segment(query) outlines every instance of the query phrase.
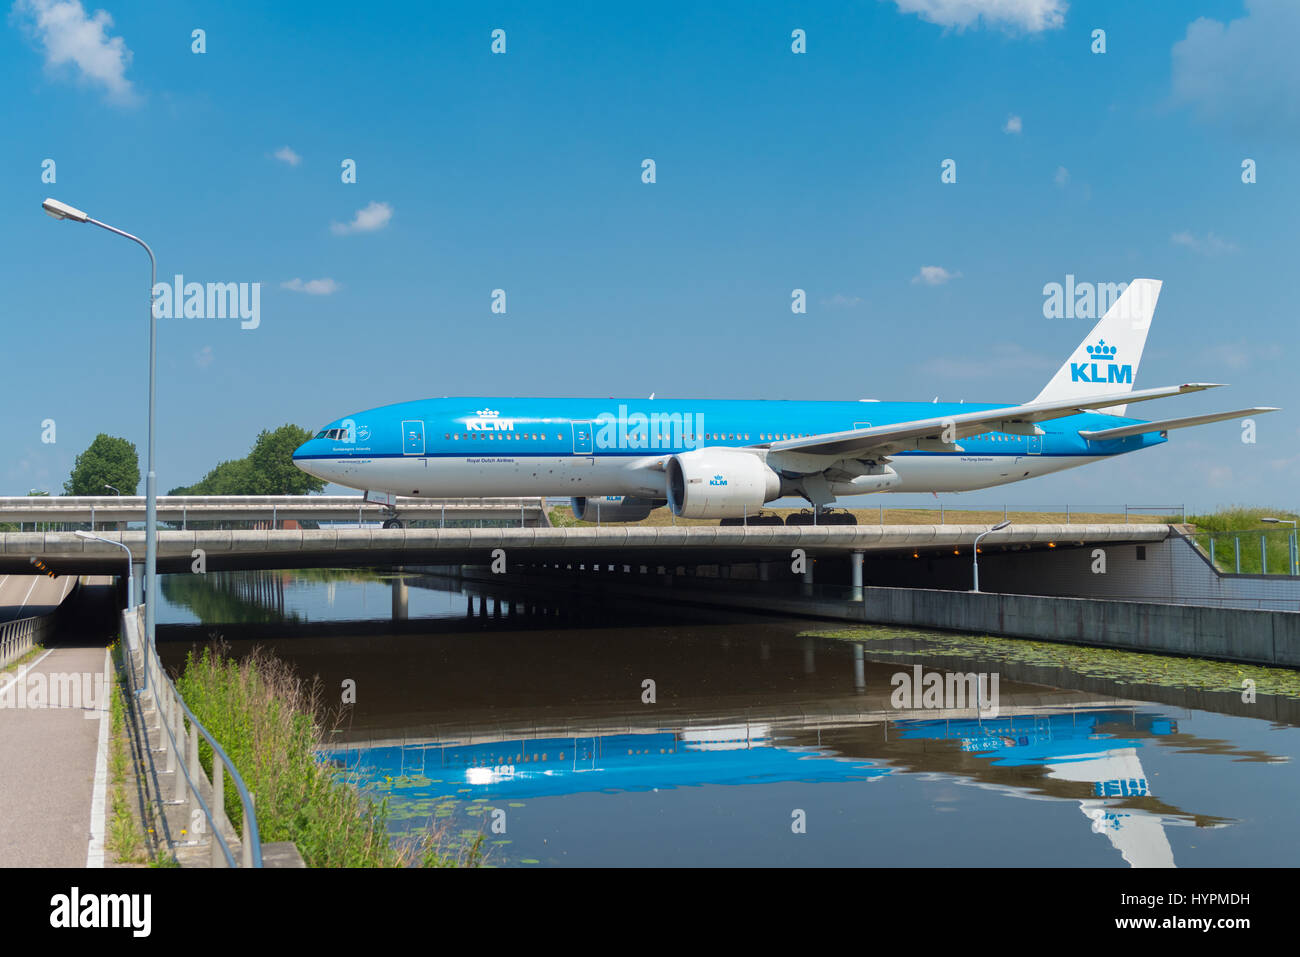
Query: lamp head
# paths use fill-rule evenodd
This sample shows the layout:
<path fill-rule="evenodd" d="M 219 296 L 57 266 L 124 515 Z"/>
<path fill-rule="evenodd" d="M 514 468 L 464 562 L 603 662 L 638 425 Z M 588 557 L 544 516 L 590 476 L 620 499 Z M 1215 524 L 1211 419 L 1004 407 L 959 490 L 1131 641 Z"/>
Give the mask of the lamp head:
<path fill-rule="evenodd" d="M 993 526 L 989 531 L 997 531 L 1009 527 L 1012 523 L 1008 520 L 1005 520 Z"/>
<path fill-rule="evenodd" d="M 58 220 L 70 220 L 75 222 L 86 223 L 89 219 L 88 214 L 76 208 L 52 198 L 46 198 L 42 205 L 44 212 Z"/>

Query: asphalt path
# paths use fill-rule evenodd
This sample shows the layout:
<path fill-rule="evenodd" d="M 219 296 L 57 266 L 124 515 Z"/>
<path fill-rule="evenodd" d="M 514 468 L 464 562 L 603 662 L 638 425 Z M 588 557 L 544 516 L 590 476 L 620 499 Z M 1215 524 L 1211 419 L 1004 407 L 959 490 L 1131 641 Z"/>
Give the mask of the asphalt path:
<path fill-rule="evenodd" d="M 49 649 L 19 668 L 0 675 L 0 867 L 53 866 L 86 867 L 92 834 L 92 808 L 101 724 L 107 719 L 108 689 L 104 681 L 106 636 L 103 628 L 87 627 L 79 615 L 56 636 Z M 32 579 L 13 576 L 0 584 L 0 593 L 9 611 L 18 608 L 24 616 L 55 603 L 62 589 L 70 588 L 70 580 Z M 85 579 L 81 600 L 101 601 L 111 590 L 110 578 Z M 97 828 L 102 836 L 102 808 Z"/>

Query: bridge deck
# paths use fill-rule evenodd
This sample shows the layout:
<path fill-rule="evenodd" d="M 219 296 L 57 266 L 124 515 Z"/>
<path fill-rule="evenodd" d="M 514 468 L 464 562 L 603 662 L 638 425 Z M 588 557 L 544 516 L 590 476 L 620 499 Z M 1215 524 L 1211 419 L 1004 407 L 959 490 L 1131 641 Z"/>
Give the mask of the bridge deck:
<path fill-rule="evenodd" d="M 846 526 L 670 527 L 483 528 L 160 531 L 158 538 L 158 568 L 164 572 L 190 571 L 197 550 L 202 550 L 207 571 L 256 568 L 361 567 L 373 565 L 489 563 L 493 549 L 505 549 L 508 561 L 535 562 L 685 564 L 787 559 L 792 549 L 801 548 L 810 556 L 843 555 L 856 551 L 940 550 L 967 547 L 989 527 L 970 525 L 897 525 L 893 526 Z M 58 574 L 120 573 L 125 558 L 118 547 L 82 539 L 70 532 L 0 533 L 0 572 L 30 571 L 30 559 L 37 556 Z M 1163 541 L 1172 532 L 1168 525 L 1017 525 L 985 536 L 981 550 Z M 144 560 L 145 532 L 103 533 L 103 537 L 125 543 L 138 561 Z"/>

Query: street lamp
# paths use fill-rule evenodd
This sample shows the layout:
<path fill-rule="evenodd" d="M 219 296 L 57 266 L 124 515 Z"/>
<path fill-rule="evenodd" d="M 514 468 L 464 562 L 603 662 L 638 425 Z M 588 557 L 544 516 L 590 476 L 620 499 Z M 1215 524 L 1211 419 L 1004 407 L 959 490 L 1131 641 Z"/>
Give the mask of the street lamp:
<path fill-rule="evenodd" d="M 123 549 L 127 554 L 127 609 L 134 608 L 133 580 L 132 567 L 133 557 L 129 549 L 125 544 L 101 537 L 83 530 L 78 530 L 74 534 L 81 539 L 106 543 Z"/>
<path fill-rule="evenodd" d="M 119 496 L 121 495 L 120 490 L 119 490 L 113 486 L 104 483 L 104 488 L 112 490 Z"/>
<path fill-rule="evenodd" d="M 133 568 L 133 555 L 125 544 L 101 537 L 83 530 L 77 530 L 74 534 L 81 539 L 103 542 L 123 549 L 127 555 L 127 610 L 134 609 Z M 146 661 L 143 670 L 143 684 L 137 693 L 148 693 L 148 666 Z M 125 633 L 122 638 L 125 642 Z"/>
<path fill-rule="evenodd" d="M 151 265 L 149 300 L 150 341 L 149 350 L 148 425 L 148 469 L 146 479 L 145 639 L 147 650 L 155 647 L 155 613 L 157 605 L 156 554 L 157 521 L 156 514 L 155 428 L 156 356 L 157 321 L 153 307 L 154 288 L 156 284 L 156 259 L 150 246 L 138 237 L 92 218 L 83 211 L 48 197 L 42 204 L 43 210 L 54 219 L 94 225 L 141 245 L 149 256 Z"/>
<path fill-rule="evenodd" d="M 981 533 L 976 537 L 972 553 L 973 559 L 973 585 L 972 592 L 980 593 L 979 582 L 978 559 L 978 549 L 980 540 L 984 537 L 992 532 L 1001 530 L 1008 527 L 1012 524 L 1009 520 L 1004 520 Z"/>
<path fill-rule="evenodd" d="M 1296 554 L 1300 551 L 1296 541 L 1297 520 L 1289 520 L 1272 517 L 1261 518 L 1262 523 L 1277 524 L 1291 524 L 1293 529 L 1288 541 L 1288 548 L 1291 574 L 1300 574 L 1300 569 L 1296 568 L 1300 561 L 1300 555 Z"/>

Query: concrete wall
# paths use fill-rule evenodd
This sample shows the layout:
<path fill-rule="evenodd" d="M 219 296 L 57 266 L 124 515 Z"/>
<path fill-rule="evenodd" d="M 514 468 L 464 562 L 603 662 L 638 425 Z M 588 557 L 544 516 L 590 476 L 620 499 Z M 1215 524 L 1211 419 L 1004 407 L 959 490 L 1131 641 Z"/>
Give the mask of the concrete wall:
<path fill-rule="evenodd" d="M 847 599 L 848 588 L 809 585 L 803 595 L 772 582 L 655 573 L 653 567 L 644 574 L 618 566 L 619 571 L 522 573 L 494 577 L 486 568 L 466 567 L 465 578 L 547 589 L 578 589 L 589 594 L 608 589 L 617 594 L 651 600 L 808 617 L 1074 643 L 1107 648 L 1300 668 L 1300 613 L 1226 608 L 1185 604 L 912 588 L 864 587 L 862 601 Z"/>
<path fill-rule="evenodd" d="M 1069 642 L 1093 646 L 1293 667 L 1300 667 L 1300 613 L 1234 609 L 1189 605 L 1040 596 L 871 587 L 864 590 L 863 617 L 870 622 Z"/>

